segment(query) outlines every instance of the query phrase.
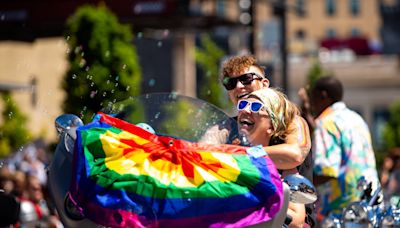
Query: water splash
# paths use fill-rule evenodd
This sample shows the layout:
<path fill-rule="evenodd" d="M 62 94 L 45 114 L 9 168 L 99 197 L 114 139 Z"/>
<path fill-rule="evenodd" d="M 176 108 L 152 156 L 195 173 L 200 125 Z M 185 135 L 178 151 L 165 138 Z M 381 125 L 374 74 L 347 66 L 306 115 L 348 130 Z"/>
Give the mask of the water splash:
<path fill-rule="evenodd" d="M 155 85 L 156 81 L 156 80 L 152 78 L 152 79 L 149 80 L 148 84 L 151 88 L 152 87 Z"/>
<path fill-rule="evenodd" d="M 94 98 L 96 96 L 97 92 L 97 90 L 95 91 L 91 91 L 90 96 L 92 98 Z"/>
<path fill-rule="evenodd" d="M 76 73 L 75 75 L 74 73 L 72 76 L 72 79 L 76 79 L 77 77 Z"/>

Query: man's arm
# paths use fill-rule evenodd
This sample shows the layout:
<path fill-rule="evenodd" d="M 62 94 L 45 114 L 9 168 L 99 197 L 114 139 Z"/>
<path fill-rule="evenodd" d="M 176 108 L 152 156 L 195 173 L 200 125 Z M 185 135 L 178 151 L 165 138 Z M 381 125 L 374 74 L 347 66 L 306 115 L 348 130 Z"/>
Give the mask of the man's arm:
<path fill-rule="evenodd" d="M 336 178 L 328 176 L 326 176 L 314 175 L 313 178 L 313 184 L 315 184 L 315 186 L 318 186 L 327 182 L 331 180 L 336 179 Z"/>
<path fill-rule="evenodd" d="M 264 147 L 264 149 L 268 154 L 277 167 L 279 169 L 283 169 L 283 170 L 296 168 L 298 166 L 303 163 L 310 150 L 311 146 L 311 142 L 309 128 L 305 120 L 301 116 L 297 116 L 292 123 L 288 126 L 290 130 L 290 133 L 287 137 L 285 143 L 271 146 Z"/>

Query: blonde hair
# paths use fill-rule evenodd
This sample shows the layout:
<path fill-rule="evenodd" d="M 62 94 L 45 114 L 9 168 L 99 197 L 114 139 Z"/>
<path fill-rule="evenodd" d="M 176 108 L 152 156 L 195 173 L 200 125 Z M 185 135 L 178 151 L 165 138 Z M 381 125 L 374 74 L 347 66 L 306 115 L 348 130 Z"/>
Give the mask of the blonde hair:
<path fill-rule="evenodd" d="M 270 117 L 274 130 L 273 134 L 270 141 L 272 142 L 281 141 L 281 140 L 285 141 L 287 135 L 291 133 L 291 129 L 288 128 L 289 124 L 293 122 L 294 118 L 301 114 L 298 108 L 295 104 L 288 100 L 287 96 L 276 88 L 263 88 L 252 92 L 248 97 L 254 97 L 258 99 L 262 102 Z"/>

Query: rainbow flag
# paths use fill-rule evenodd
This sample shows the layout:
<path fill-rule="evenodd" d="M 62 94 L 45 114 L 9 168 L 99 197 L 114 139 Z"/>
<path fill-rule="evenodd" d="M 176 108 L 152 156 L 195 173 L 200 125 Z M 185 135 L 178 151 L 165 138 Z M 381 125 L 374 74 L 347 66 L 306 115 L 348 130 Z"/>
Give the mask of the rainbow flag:
<path fill-rule="evenodd" d="M 72 200 L 85 217 L 101 225 L 109 227 L 241 227 L 268 221 L 279 211 L 283 202 L 282 184 L 277 169 L 268 156 L 256 158 L 248 155 L 245 147 L 232 145 L 211 145 L 191 142 L 164 136 L 157 136 L 137 126 L 116 118 L 100 113 L 100 117 L 89 124 L 78 128 L 73 161 L 73 176 L 69 193 Z"/>

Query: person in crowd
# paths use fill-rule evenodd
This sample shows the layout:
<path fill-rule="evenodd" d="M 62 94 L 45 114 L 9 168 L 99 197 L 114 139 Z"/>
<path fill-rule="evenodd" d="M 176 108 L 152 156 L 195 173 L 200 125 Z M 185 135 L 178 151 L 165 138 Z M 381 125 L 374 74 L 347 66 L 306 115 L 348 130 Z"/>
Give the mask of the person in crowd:
<path fill-rule="evenodd" d="M 33 175 L 28 175 L 26 178 L 26 186 L 23 197 L 20 198 L 21 208 L 19 218 L 19 225 L 24 226 L 31 227 L 62 227 L 61 223 L 56 216 L 51 214 L 46 201 L 44 197 L 43 188 L 41 184 L 40 180 L 37 176 Z"/>
<path fill-rule="evenodd" d="M 7 166 L 4 166 L 0 167 L 0 191 L 1 191 L 8 194 L 12 192 L 14 187 L 14 185 L 12 179 L 12 174 L 8 167 Z"/>
<path fill-rule="evenodd" d="M 19 198 L 21 198 L 22 197 L 25 190 L 26 184 L 26 175 L 23 171 L 19 170 L 15 170 L 13 174 L 13 179 L 12 177 L 13 184 L 14 188 L 13 186 L 12 194 Z"/>
<path fill-rule="evenodd" d="M 376 168 L 375 154 L 371 142 L 371 137 L 370 132 L 366 123 L 361 116 L 354 111 L 350 110 L 342 100 L 343 96 L 343 87 L 341 82 L 337 78 L 330 76 L 326 76 L 318 79 L 310 91 L 310 99 L 311 109 L 315 118 L 315 128 L 313 132 L 312 145 L 312 152 L 314 156 L 314 183 L 317 187 L 320 202 L 318 218 L 321 219 L 331 213 L 339 215 L 343 208 L 351 202 L 359 200 L 360 192 L 357 188 L 357 184 L 360 178 L 364 176 L 367 180 L 372 181 L 374 187 L 379 185 L 378 174 Z"/>
<path fill-rule="evenodd" d="M 389 150 L 389 153 L 385 157 L 383 163 L 380 178 L 381 184 L 383 188 L 384 193 L 385 201 L 390 202 L 396 205 L 400 202 L 400 148 L 393 148 Z"/>
<path fill-rule="evenodd" d="M 299 111 L 296 106 L 296 105 L 289 101 L 285 95 L 276 89 L 268 88 L 263 88 L 252 92 L 245 98 L 241 98 L 238 102 L 237 106 L 238 114 L 237 120 L 238 124 L 238 129 L 246 134 L 249 140 L 252 145 L 262 145 L 263 147 L 280 144 L 284 142 L 293 129 L 288 128 L 297 117 L 299 115 Z M 292 219 L 292 220 L 288 227 L 304 227 L 306 214 L 304 205 L 290 202 L 288 213 Z M 289 174 L 294 174 L 299 172 L 295 166 L 294 168 L 286 170 L 282 172 L 282 178 Z"/>

